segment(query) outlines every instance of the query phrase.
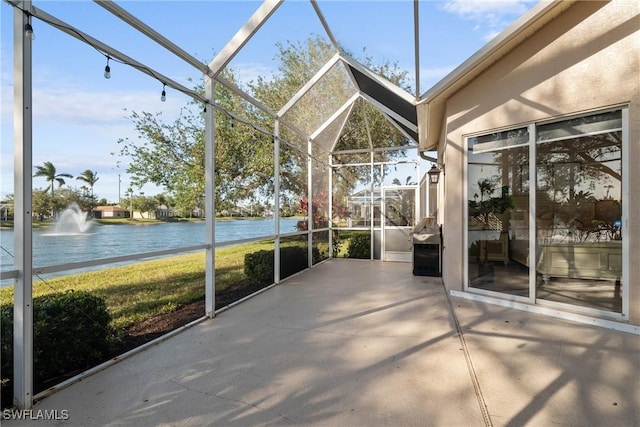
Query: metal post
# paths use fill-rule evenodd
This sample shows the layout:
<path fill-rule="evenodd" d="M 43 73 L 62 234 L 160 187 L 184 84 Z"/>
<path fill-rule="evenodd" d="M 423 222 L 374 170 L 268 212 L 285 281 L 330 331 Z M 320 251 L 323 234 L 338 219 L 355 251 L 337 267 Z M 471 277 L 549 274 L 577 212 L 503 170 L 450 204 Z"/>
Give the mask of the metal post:
<path fill-rule="evenodd" d="M 205 314 L 210 318 L 215 317 L 215 249 L 216 245 L 215 234 L 215 118 L 213 105 L 215 101 L 215 85 L 213 80 L 205 75 L 205 96 L 211 104 L 205 110 L 205 231 L 206 234 L 205 239 L 207 246 L 205 253 Z"/>
<path fill-rule="evenodd" d="M 370 183 L 369 187 L 370 191 L 370 260 L 375 260 L 375 205 L 374 188 L 375 190 L 374 181 L 375 177 L 374 170 L 374 153 L 372 150 L 370 153 L 370 163 L 369 167 L 370 171 Z"/>
<path fill-rule="evenodd" d="M 19 274 L 14 285 L 14 335 L 13 339 L 14 361 L 14 391 L 13 404 L 20 409 L 31 409 L 33 401 L 33 332 L 32 269 L 32 144 L 32 41 L 25 34 L 25 27 L 31 18 L 21 10 L 31 10 L 31 0 L 21 1 L 14 11 L 14 171 L 14 230 L 15 266 Z"/>
<path fill-rule="evenodd" d="M 280 130 L 280 122 L 277 118 L 274 125 L 274 194 L 274 208 L 275 234 L 274 259 L 274 283 L 277 284 L 280 282 L 280 201 L 279 197 L 280 193 Z"/>
<path fill-rule="evenodd" d="M 307 215 L 308 219 L 307 224 L 308 260 L 308 267 L 312 267 L 313 231 L 314 228 L 313 223 L 313 177 L 314 171 L 312 153 L 312 140 L 309 138 L 307 145 L 307 176 L 308 210 Z"/>
<path fill-rule="evenodd" d="M 529 171 L 529 201 L 528 212 L 529 216 L 528 220 L 529 228 L 529 254 L 537 254 L 536 253 L 537 249 L 536 245 L 537 237 L 537 224 L 536 220 L 537 216 L 536 195 L 537 178 L 536 157 L 536 132 L 534 123 L 528 126 L 529 136 Z M 529 267 L 529 302 L 535 305 L 536 293 L 537 269 Z M 531 255 L 528 258 L 537 260 L 537 255 L 535 258 Z"/>
<path fill-rule="evenodd" d="M 328 224 L 329 228 L 328 237 L 328 246 L 329 258 L 333 258 L 335 254 L 333 252 L 333 216 L 334 218 L 333 209 L 333 158 L 332 154 L 328 154 L 328 161 L 329 165 L 327 173 L 328 173 L 328 191 L 329 213 Z"/>

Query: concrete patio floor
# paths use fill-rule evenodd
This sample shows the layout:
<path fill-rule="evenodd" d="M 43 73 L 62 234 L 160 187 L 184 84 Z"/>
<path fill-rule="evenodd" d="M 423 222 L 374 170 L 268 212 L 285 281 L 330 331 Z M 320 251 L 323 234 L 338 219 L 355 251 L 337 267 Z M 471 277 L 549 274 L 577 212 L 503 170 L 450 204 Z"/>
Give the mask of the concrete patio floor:
<path fill-rule="evenodd" d="M 4 420 L 3 425 L 138 426 L 275 426 L 295 424 L 310 426 L 640 426 L 640 337 L 453 297 L 448 298 L 439 278 L 412 276 L 410 264 L 333 259 L 286 281 L 280 285 L 125 360 L 45 398 L 34 406 L 34 410 L 68 410 L 69 420 L 20 422 Z"/>

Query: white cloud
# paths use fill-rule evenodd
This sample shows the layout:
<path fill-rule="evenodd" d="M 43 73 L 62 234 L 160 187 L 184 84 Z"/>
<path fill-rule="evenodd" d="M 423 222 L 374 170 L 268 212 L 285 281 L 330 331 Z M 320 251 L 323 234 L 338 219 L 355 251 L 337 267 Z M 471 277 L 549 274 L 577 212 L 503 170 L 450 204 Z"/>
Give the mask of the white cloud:
<path fill-rule="evenodd" d="M 274 72 L 273 68 L 262 63 L 254 62 L 246 62 L 244 63 L 233 64 L 232 68 L 235 77 L 240 82 L 242 86 L 252 81 L 255 81 L 259 77 L 270 79 Z"/>
<path fill-rule="evenodd" d="M 128 111 L 146 111 L 151 112 L 162 111 L 163 115 L 168 118 L 177 116 L 180 110 L 189 100 L 185 95 L 167 88 L 167 98 L 165 103 L 160 100 L 161 86 L 157 91 L 143 90 L 127 90 L 105 91 L 51 84 L 50 87 L 34 87 L 33 98 L 33 113 L 34 127 L 39 127 L 51 123 L 58 125 L 64 123 L 87 126 L 99 124 L 104 125 L 122 124 L 125 116 L 129 115 Z M 7 126 L 11 127 L 13 120 L 13 87 L 9 85 L 3 85 L 1 102 L 3 127 Z"/>
<path fill-rule="evenodd" d="M 454 66 L 441 66 L 443 67 L 425 68 L 421 68 L 420 72 L 422 77 L 426 79 L 433 79 L 440 80 L 454 69 Z"/>
<path fill-rule="evenodd" d="M 533 2 L 530 0 L 450 0 L 444 5 L 444 9 L 449 12 L 473 19 L 482 19 L 488 16 L 497 17 L 512 15 L 522 15 L 528 8 L 526 4 Z"/>
<path fill-rule="evenodd" d="M 456 67 L 452 66 L 441 66 L 439 67 L 434 67 L 430 68 L 422 67 L 420 70 L 420 90 L 421 94 L 422 94 L 429 89 L 443 78 L 452 71 Z"/>
<path fill-rule="evenodd" d="M 33 101 L 34 120 L 36 123 L 41 120 L 46 121 L 51 120 L 93 124 L 100 123 L 104 124 L 122 121 L 125 114 L 124 109 L 140 111 L 162 111 L 168 114 L 177 113 L 184 104 L 183 96 L 175 97 L 168 93 L 166 102 L 161 102 L 159 92 L 122 90 L 118 91 L 102 92 L 79 89 L 69 90 L 62 88 L 41 89 L 34 92 Z"/>
<path fill-rule="evenodd" d="M 35 84 L 33 96 L 34 130 L 33 163 L 40 164 L 44 161 L 51 161 L 61 171 L 75 175 L 86 169 L 96 170 L 102 178 L 97 189 L 101 197 L 106 197 L 110 200 L 117 200 L 117 173 L 125 174 L 126 165 L 116 168 L 119 157 L 110 154 L 119 152 L 116 142 L 119 138 L 136 138 L 137 134 L 130 119 L 126 118 L 132 111 L 162 112 L 162 119 L 172 122 L 190 99 L 184 95 L 167 87 L 167 102 L 160 101 L 161 86 L 156 90 L 125 90 L 105 91 L 99 88 L 81 88 L 58 81 L 46 87 L 40 84 Z M 13 192 L 13 157 L 12 129 L 13 123 L 12 86 L 2 85 L 2 152 L 0 184 L 0 197 Z M 44 187 L 44 183 L 34 178 L 34 187 Z M 73 186 L 77 185 L 76 180 L 69 180 L 67 184 Z"/>
<path fill-rule="evenodd" d="M 512 22 L 526 12 L 534 2 L 530 0 L 449 0 L 444 4 L 443 9 L 448 12 L 459 16 L 464 19 L 472 21 L 476 23 L 474 30 L 479 31 L 484 33 L 483 38 L 489 40 L 498 34 Z"/>

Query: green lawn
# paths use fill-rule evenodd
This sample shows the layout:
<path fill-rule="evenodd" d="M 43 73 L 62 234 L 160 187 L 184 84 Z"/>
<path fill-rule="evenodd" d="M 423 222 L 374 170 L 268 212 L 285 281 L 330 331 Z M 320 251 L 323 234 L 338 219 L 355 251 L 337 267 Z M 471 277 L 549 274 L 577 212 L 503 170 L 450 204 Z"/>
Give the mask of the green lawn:
<path fill-rule="evenodd" d="M 86 291 L 104 298 L 112 317 L 112 325 L 117 328 L 123 328 L 158 314 L 170 312 L 179 306 L 196 300 L 204 296 L 205 264 L 204 252 L 198 252 L 103 269 L 99 271 L 81 273 L 43 280 L 34 280 L 33 297 L 58 292 L 64 292 L 69 290 Z M 244 254 L 264 249 L 273 249 L 273 242 L 264 241 L 217 249 L 216 254 L 216 290 L 222 290 L 231 285 L 245 279 L 244 270 Z M 13 287 L 0 289 L 0 304 L 10 303 L 13 299 Z"/>

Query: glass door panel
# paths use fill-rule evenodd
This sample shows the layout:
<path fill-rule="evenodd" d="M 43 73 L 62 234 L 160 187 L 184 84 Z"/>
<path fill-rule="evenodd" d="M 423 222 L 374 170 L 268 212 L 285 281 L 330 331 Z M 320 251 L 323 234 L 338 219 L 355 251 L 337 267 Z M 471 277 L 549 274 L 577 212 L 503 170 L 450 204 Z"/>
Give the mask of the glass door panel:
<path fill-rule="evenodd" d="M 486 136 L 469 139 L 467 196 L 468 204 L 468 254 L 467 259 L 468 287 L 524 297 L 529 297 L 529 161 L 528 128 L 522 128 L 510 131 L 494 133 Z"/>
<path fill-rule="evenodd" d="M 536 222 L 537 259 L 536 266 L 536 299 L 569 304 L 617 313 L 622 311 L 622 175 L 622 131 L 603 132 L 596 124 L 600 121 L 605 124 L 618 123 L 614 112 L 553 124 L 553 129 L 545 133 L 545 126 L 540 126 L 539 134 L 569 135 L 549 142 L 540 139 L 537 145 Z M 574 129 L 584 130 L 585 126 L 596 130 L 591 134 L 576 137 Z"/>

